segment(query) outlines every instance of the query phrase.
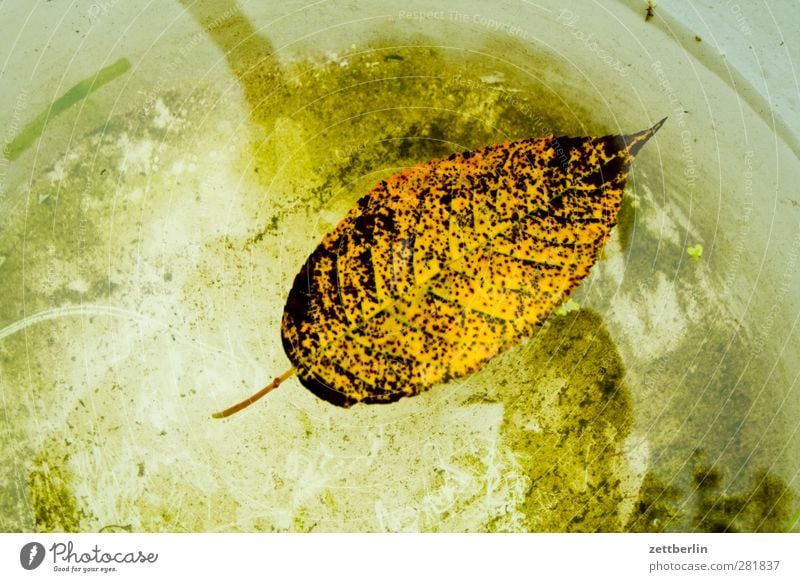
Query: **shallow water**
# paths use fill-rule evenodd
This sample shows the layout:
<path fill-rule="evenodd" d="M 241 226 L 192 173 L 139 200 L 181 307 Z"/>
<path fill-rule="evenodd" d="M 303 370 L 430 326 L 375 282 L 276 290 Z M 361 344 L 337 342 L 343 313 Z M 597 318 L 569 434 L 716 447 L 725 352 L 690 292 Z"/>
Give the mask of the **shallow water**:
<path fill-rule="evenodd" d="M 690 113 L 675 115 L 635 161 L 619 224 L 594 271 L 573 297 L 579 310 L 553 316 L 533 340 L 496 359 L 476 375 L 389 406 L 331 407 L 293 380 L 229 422 L 212 421 L 209 415 L 251 393 L 289 365 L 280 343 L 279 325 L 287 290 L 306 256 L 363 192 L 404 166 L 490 143 L 551 133 L 586 136 L 635 131 L 653 124 L 641 111 L 621 120 L 602 115 L 607 93 L 587 89 L 580 69 L 510 34 L 484 34 L 479 49 L 457 49 L 408 29 L 397 15 L 373 30 L 369 41 L 328 52 L 299 45 L 276 61 L 273 43 L 231 4 L 193 14 L 206 32 L 185 38 L 173 54 L 174 68 L 183 68 L 198 45 L 214 44 L 229 56 L 201 81 L 130 78 L 129 103 L 101 118 L 76 116 L 70 134 L 56 126 L 47 131 L 69 136 L 68 147 L 42 142 L 44 159 L 20 156 L 21 173 L 5 198 L 0 245 L 0 379 L 4 401 L 2 531 L 134 531 L 534 531 L 783 530 L 792 527 L 798 502 L 796 367 L 777 350 L 798 345 L 792 328 L 783 334 L 780 321 L 795 317 L 786 288 L 795 288 L 800 238 L 787 240 L 779 277 L 769 277 L 775 302 L 753 301 L 751 264 L 758 264 L 760 211 L 740 212 L 735 226 L 718 219 L 720 178 L 701 171 L 709 135 Z M 753 205 L 745 174 L 761 150 L 731 146 L 728 201 Z M 645 110 L 655 119 L 672 110 L 668 92 Z M 701 241 L 705 254 L 694 261 L 686 250 Z"/>

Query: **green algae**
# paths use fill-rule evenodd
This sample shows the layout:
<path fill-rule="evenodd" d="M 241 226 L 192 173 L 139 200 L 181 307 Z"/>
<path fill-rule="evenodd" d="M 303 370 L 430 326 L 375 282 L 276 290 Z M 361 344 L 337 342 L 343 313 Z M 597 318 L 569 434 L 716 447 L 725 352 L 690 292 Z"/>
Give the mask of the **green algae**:
<path fill-rule="evenodd" d="M 85 531 L 81 524 L 85 514 L 73 490 L 74 477 L 68 466 L 69 454 L 54 442 L 50 442 L 34 459 L 28 479 L 28 493 L 34 520 L 36 532 L 76 532 Z"/>
<path fill-rule="evenodd" d="M 788 532 L 798 532 L 798 529 L 800 529 L 800 508 L 791 516 L 789 524 L 786 530 Z"/>
<path fill-rule="evenodd" d="M 525 531 L 619 531 L 624 524 L 624 513 L 639 485 L 626 467 L 625 448 L 633 421 L 632 399 L 624 381 L 625 371 L 621 358 L 600 316 L 591 310 L 584 309 L 549 319 L 543 329 L 526 344 L 515 350 L 489 371 L 491 396 L 504 403 L 502 439 L 514 454 L 529 483 L 518 509 L 523 515 L 521 522 Z"/>
<path fill-rule="evenodd" d="M 765 470 L 754 471 L 746 488 L 732 491 L 726 478 L 727 471 L 714 467 L 710 467 L 702 462 L 702 454 L 694 454 L 692 463 L 686 466 L 685 471 L 691 473 L 691 478 L 685 491 L 678 484 L 665 484 L 651 473 L 647 475 L 640 491 L 635 510 L 626 527 L 627 531 L 640 532 L 674 532 L 689 531 L 716 533 L 731 532 L 791 532 L 797 523 L 791 513 L 797 502 L 797 496 L 783 479 Z M 682 481 L 676 477 L 675 482 Z"/>

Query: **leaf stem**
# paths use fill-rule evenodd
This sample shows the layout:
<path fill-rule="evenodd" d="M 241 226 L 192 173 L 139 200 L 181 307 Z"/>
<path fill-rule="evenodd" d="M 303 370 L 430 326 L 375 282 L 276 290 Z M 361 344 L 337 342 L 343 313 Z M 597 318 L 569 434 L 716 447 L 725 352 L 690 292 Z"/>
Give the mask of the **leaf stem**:
<path fill-rule="evenodd" d="M 235 405 L 224 410 L 213 414 L 212 418 L 225 418 L 247 407 L 257 401 L 269 392 L 275 389 L 287 379 L 296 373 L 296 369 L 292 367 L 276 378 L 269 384 L 251 396 Z"/>

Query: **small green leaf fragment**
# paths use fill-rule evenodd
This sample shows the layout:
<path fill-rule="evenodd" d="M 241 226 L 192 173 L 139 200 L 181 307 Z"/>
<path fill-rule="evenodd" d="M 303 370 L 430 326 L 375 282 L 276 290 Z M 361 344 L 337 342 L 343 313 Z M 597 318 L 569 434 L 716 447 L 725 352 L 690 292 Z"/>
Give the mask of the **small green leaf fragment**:
<path fill-rule="evenodd" d="M 569 298 L 566 302 L 562 303 L 555 311 L 556 315 L 562 316 L 566 315 L 571 312 L 580 310 L 580 304 L 571 298 Z"/>
<path fill-rule="evenodd" d="M 693 260 L 698 261 L 702 257 L 703 249 L 702 245 L 699 242 L 697 245 L 691 246 L 687 248 L 687 252 Z"/>

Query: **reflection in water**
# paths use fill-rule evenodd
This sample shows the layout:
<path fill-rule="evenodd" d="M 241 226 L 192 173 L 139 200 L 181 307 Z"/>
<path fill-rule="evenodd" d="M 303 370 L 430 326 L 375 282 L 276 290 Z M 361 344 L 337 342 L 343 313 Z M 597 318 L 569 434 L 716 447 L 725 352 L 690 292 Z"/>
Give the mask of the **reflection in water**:
<path fill-rule="evenodd" d="M 250 108 L 252 120 L 261 125 L 268 131 L 275 112 L 276 93 L 280 94 L 284 81 L 284 76 L 274 53 L 274 49 L 270 41 L 257 31 L 253 25 L 242 12 L 237 2 L 230 0 L 220 0 L 213 2 L 199 2 L 195 0 L 179 0 L 207 34 L 208 38 L 222 51 L 232 73 L 243 89 L 246 101 Z"/>

